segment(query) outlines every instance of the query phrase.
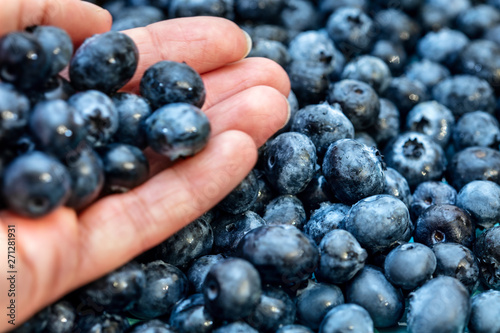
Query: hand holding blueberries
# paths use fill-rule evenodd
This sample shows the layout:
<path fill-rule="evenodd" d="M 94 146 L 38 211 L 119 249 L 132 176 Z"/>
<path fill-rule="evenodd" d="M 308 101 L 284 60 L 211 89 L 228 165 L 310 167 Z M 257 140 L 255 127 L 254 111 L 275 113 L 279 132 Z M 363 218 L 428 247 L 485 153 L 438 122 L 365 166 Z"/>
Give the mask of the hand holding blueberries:
<path fill-rule="evenodd" d="M 237 25 L 225 19 L 204 17 L 169 20 L 124 32 L 137 44 L 139 62 L 135 75 L 122 90 L 139 94 L 139 84 L 143 73 L 152 65 L 163 60 L 185 62 L 200 74 L 206 89 L 206 98 L 202 108 L 211 125 L 211 135 L 205 148 L 195 156 L 178 162 L 171 166 L 170 160 L 150 150 L 145 151 L 150 167 L 149 179 L 142 185 L 122 194 L 104 197 L 78 213 L 69 208 L 59 208 L 47 215 L 34 220 L 4 210 L 0 214 L 2 244 L 6 243 L 8 225 L 16 225 L 16 248 L 18 277 L 16 300 L 18 311 L 16 321 L 20 323 L 48 304 L 58 299 L 66 293 L 124 264 L 140 253 L 162 241 L 205 212 L 226 196 L 250 171 L 257 158 L 257 148 L 286 123 L 289 111 L 286 99 L 290 86 L 286 73 L 280 66 L 269 60 L 260 58 L 243 59 L 251 49 L 250 40 Z M 65 29 L 73 41 L 75 48 L 91 35 L 104 33 L 111 28 L 111 18 L 108 12 L 90 3 L 76 0 L 22 0 L 16 1 L 0 0 L 0 35 L 38 25 L 52 25 Z M 11 329 L 3 319 L 0 324 L 0 331 Z M 1 279 L 0 288 L 7 290 L 7 280 Z"/>

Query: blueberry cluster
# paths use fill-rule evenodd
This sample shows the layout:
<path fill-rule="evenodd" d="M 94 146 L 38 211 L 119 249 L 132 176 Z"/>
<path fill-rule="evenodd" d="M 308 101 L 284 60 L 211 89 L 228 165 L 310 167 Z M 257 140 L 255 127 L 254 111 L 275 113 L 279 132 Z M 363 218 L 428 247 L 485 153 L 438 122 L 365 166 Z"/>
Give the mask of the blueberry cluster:
<path fill-rule="evenodd" d="M 37 26 L 26 31 L 10 33 L 0 39 L 0 174 L 1 197 L 0 205 L 22 215 L 33 218 L 44 216 L 62 205 L 81 210 L 103 195 L 125 192 L 145 182 L 149 176 L 149 163 L 142 150 L 148 147 L 172 160 L 193 155 L 204 147 L 209 137 L 210 125 L 207 118 L 200 109 L 205 99 L 205 89 L 199 74 L 186 64 L 167 61 L 160 62 L 147 69 L 141 81 L 141 96 L 118 91 L 134 76 L 137 67 L 139 55 L 133 40 L 125 34 L 113 31 L 88 38 L 73 54 L 73 44 L 67 33 L 59 28 L 48 26 Z M 58 74 L 69 65 L 69 81 Z"/>
<path fill-rule="evenodd" d="M 253 37 L 254 46 L 249 56 L 262 56 L 278 62 L 288 73 L 292 87 L 289 99 L 292 114 L 289 123 L 260 148 L 258 163 L 248 176 L 218 205 L 168 239 L 117 270 L 85 286 L 40 312 L 23 326 L 26 332 L 134 332 L 295 333 L 386 332 L 439 333 L 468 331 L 472 333 L 500 332 L 500 124 L 500 0 L 95 0 L 113 13 L 113 30 L 139 27 L 167 18 L 208 15 L 234 20 Z M 30 95 L 19 92 L 40 84 L 41 78 L 31 73 L 43 56 L 31 59 L 17 70 L 2 70 L 2 80 L 16 85 L 1 84 L 0 95 L 0 108 L 16 115 L 1 119 L 0 139 L 15 137 L 15 148 L 44 146 L 44 151 L 23 155 L 6 168 L 4 186 L 11 195 L 9 206 L 25 213 L 29 190 L 41 188 L 23 185 L 20 171 L 42 174 L 61 183 L 43 182 L 52 194 L 47 202 L 34 197 L 30 212 L 55 203 L 54 197 L 73 193 L 69 202 L 79 203 L 90 183 L 102 182 L 95 171 L 86 175 L 81 169 L 104 170 L 108 190 L 121 191 L 141 183 L 121 173 L 119 161 L 133 160 L 137 167 L 147 168 L 130 144 L 147 145 L 173 159 L 197 152 L 205 140 L 195 137 L 176 147 L 162 145 L 163 127 L 175 134 L 180 122 L 191 122 L 208 134 L 208 128 L 194 110 L 203 103 L 204 91 L 191 94 L 190 104 L 162 104 L 186 96 L 163 80 L 169 71 L 199 87 L 196 74 L 179 64 L 161 63 L 147 71 L 141 83 L 141 97 L 117 93 L 109 101 L 104 94 L 93 91 L 73 95 L 68 102 L 43 101 L 29 112 L 31 99 L 68 93 L 69 85 L 59 77 L 45 84 L 52 87 Z M 70 74 L 73 87 L 112 93 L 130 77 L 125 72 L 103 82 L 86 73 L 85 46 L 73 59 Z M 20 55 L 4 56 L 3 49 L 12 43 L 34 50 L 36 35 L 22 33 L 0 43 L 0 60 L 17 63 Z M 48 155 L 67 154 L 64 149 L 83 140 L 101 154 L 86 150 L 64 168 Z M 51 124 L 64 124 L 70 133 L 61 144 L 54 132 L 38 130 L 48 118 Z M 124 36 L 111 33 L 104 38 L 118 39 L 102 50 L 106 55 L 112 45 L 128 45 Z M 128 115 L 139 109 L 142 127 Z M 58 116 L 41 117 L 49 104 Z M 113 104 L 121 124 L 114 131 Z M 36 145 L 23 129 L 28 126 L 36 136 Z M 99 43 L 99 37 L 86 41 L 86 48 Z M 159 91 L 158 81 L 169 91 Z M 150 116 L 149 106 L 159 109 Z"/>

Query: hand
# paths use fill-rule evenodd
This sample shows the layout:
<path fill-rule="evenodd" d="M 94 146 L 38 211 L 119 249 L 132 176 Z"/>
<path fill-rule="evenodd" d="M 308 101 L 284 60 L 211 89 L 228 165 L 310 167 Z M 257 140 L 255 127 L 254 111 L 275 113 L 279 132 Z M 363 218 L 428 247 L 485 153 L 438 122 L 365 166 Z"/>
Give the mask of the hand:
<path fill-rule="evenodd" d="M 6 211 L 0 212 L 0 250 L 4 254 L 0 264 L 2 274 L 7 273 L 7 225 L 16 225 L 16 324 L 20 324 L 42 308 L 57 300 L 68 292 L 89 282 L 122 265 L 144 251 L 156 245 L 211 208 L 226 195 L 249 173 L 257 159 L 257 148 L 286 123 L 289 112 L 286 100 L 290 87 L 286 74 L 280 66 L 266 59 L 256 58 L 243 59 L 249 50 L 245 34 L 233 23 L 224 19 L 203 17 L 170 20 L 125 32 L 135 40 L 140 52 L 140 62 L 137 73 L 125 89 L 137 92 L 139 79 L 146 68 L 161 60 L 185 61 L 202 75 L 207 91 L 207 99 L 203 108 L 212 123 L 212 136 L 206 148 L 194 157 L 181 161 L 166 169 L 166 161 L 153 154 L 149 154 L 152 172 L 150 180 L 130 192 L 103 198 L 78 215 L 71 209 L 61 208 L 43 218 L 32 220 L 18 216 Z M 108 12 L 89 3 L 76 0 L 0 0 L 0 35 L 36 24 L 55 25 L 67 30 L 77 45 L 92 34 L 105 32 L 110 28 L 111 18 Z M 6 297 L 9 286 L 3 274 L 0 282 L 1 305 L 4 314 L 10 298 Z M 3 313 L 0 325 L 0 332 L 12 329 Z"/>

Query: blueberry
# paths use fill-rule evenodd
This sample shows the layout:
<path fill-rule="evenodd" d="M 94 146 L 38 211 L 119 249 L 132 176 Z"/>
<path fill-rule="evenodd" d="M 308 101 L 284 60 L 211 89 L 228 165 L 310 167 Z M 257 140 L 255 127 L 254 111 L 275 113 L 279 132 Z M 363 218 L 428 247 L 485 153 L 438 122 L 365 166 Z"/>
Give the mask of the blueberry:
<path fill-rule="evenodd" d="M 406 206 L 401 200 L 389 195 L 376 195 L 361 200 L 352 206 L 345 218 L 345 230 L 349 231 L 356 239 L 362 247 L 370 253 L 383 252 L 389 250 L 399 243 L 409 241 L 414 227 L 411 223 L 408 210 Z"/>
<path fill-rule="evenodd" d="M 32 106 L 41 101 L 50 100 L 63 100 L 67 101 L 71 96 L 75 94 L 75 91 L 71 84 L 68 80 L 63 77 L 59 75 L 55 75 L 55 76 L 48 78 L 46 82 L 36 88 L 26 92 L 32 102 Z"/>
<path fill-rule="evenodd" d="M 400 132 L 400 116 L 399 111 L 394 104 L 389 100 L 384 98 L 380 98 L 380 111 L 376 121 L 372 126 L 367 129 L 368 134 L 377 142 L 378 147 L 382 147 L 391 139 L 397 136 Z"/>
<path fill-rule="evenodd" d="M 44 50 L 35 36 L 26 32 L 12 32 L 0 38 L 0 78 L 3 82 L 10 83 L 23 90 L 28 90 L 41 84 L 46 80 L 49 75 L 51 65 L 47 58 Z"/>
<path fill-rule="evenodd" d="M 314 30 L 310 30 L 308 31 L 304 31 L 299 33 L 290 41 L 288 49 L 291 58 L 295 61 L 312 61 L 325 67 L 325 72 L 329 74 L 340 66 L 343 66 L 344 60 L 340 53 L 336 48 L 334 42 L 330 39 L 328 35 L 320 31 Z"/>
<path fill-rule="evenodd" d="M 167 324 L 157 319 L 152 320 L 142 321 L 138 322 L 132 326 L 125 332 L 130 333 L 179 333 Z"/>
<path fill-rule="evenodd" d="M 28 125 L 30 113 L 30 103 L 26 96 L 16 91 L 10 84 L 0 83 L 0 142 L 7 142 L 12 140 L 19 136 L 24 131 L 26 126 Z"/>
<path fill-rule="evenodd" d="M 286 69 L 288 75 L 291 83 L 291 87 L 295 94 L 301 106 L 305 106 L 309 104 L 314 104 L 319 103 L 325 100 L 326 95 L 329 85 L 329 81 L 328 77 L 331 72 L 329 68 L 316 61 L 308 60 L 292 60 Z"/>
<path fill-rule="evenodd" d="M 389 167 L 384 171 L 385 184 L 383 194 L 388 194 L 400 199 L 409 209 L 412 201 L 412 196 L 410 190 L 407 180 L 398 172 L 394 169 Z"/>
<path fill-rule="evenodd" d="M 181 63 L 172 61 L 160 61 L 150 67 L 145 71 L 140 83 L 140 89 L 141 95 L 149 101 L 155 110 L 167 104 L 174 103 L 186 103 L 201 108 L 205 101 L 206 93 L 204 85 L 200 75 L 195 70 L 185 63 Z"/>
<path fill-rule="evenodd" d="M 436 257 L 437 263 L 436 269 L 434 275 L 439 276 L 443 275 L 453 277 L 457 279 L 470 291 L 472 291 L 478 282 L 479 274 L 479 267 L 473 252 L 468 248 L 460 244 L 454 243 L 437 243 L 432 246 L 432 249 Z"/>
<path fill-rule="evenodd" d="M 296 305 L 289 295 L 281 289 L 273 287 L 264 288 L 259 302 L 256 308 L 249 316 L 245 318 L 245 321 L 260 332 L 267 333 L 273 333 L 282 326 L 292 324 L 295 322 L 296 316 Z"/>
<path fill-rule="evenodd" d="M 68 154 L 72 153 L 82 142 L 86 136 L 85 122 L 80 113 L 74 109 L 71 105 L 62 100 L 54 100 L 52 101 L 41 102 L 36 105 L 32 111 L 30 119 L 30 126 L 31 132 L 39 145 L 45 152 L 53 154 L 64 160 L 68 158 Z"/>
<path fill-rule="evenodd" d="M 418 41 L 417 48 L 418 53 L 421 58 L 448 65 L 453 64 L 459 54 L 469 42 L 469 40 L 466 35 L 459 31 L 450 29 L 445 27 L 435 32 L 433 31 L 429 32 Z"/>
<path fill-rule="evenodd" d="M 49 321 L 51 318 L 51 307 L 45 307 L 32 316 L 30 319 L 23 323 L 18 327 L 10 332 L 17 333 L 40 333 L 44 332 L 44 330 L 48 325 Z"/>
<path fill-rule="evenodd" d="M 302 325 L 294 324 L 290 325 L 287 325 L 283 326 L 276 331 L 276 333 L 313 333 L 313 331 L 307 327 Z"/>
<path fill-rule="evenodd" d="M 354 140 L 368 147 L 376 148 L 377 146 L 377 144 L 373 138 L 366 132 L 361 132 L 357 131 L 355 135 Z"/>
<path fill-rule="evenodd" d="M 173 103 L 162 107 L 154 112 L 145 122 L 145 129 L 149 145 L 154 151 L 167 157 L 172 161 L 182 157 L 189 157 L 197 153 L 203 149 L 207 143 L 211 132 L 211 127 L 207 117 L 198 107 L 185 103 Z"/>
<path fill-rule="evenodd" d="M 116 31 L 126 30 L 140 27 L 144 27 L 150 24 L 164 20 L 165 16 L 160 8 L 154 7 L 150 5 L 138 5 L 140 6 L 127 7 L 123 8 L 113 15 L 113 24 L 111 30 Z"/>
<path fill-rule="evenodd" d="M 394 42 L 403 44 L 407 50 L 413 50 L 420 36 L 420 25 L 408 15 L 401 10 L 393 8 L 378 11 L 374 16 L 374 20 L 380 30 L 379 38 L 393 41 Z"/>
<path fill-rule="evenodd" d="M 329 103 L 336 103 L 340 104 L 342 110 L 349 119 L 356 130 L 360 130 L 365 129 L 375 124 L 380 111 L 380 102 L 378 96 L 371 86 L 363 82 L 355 80 L 349 80 L 345 79 L 333 84 L 329 89 L 327 99 Z"/>
<path fill-rule="evenodd" d="M 416 188 L 413 194 L 413 200 L 410 209 L 411 217 L 413 222 L 416 222 L 419 216 L 430 206 L 438 204 L 443 204 L 456 205 L 457 191 L 452 187 L 446 183 L 434 181 L 427 181 L 419 184 Z"/>
<path fill-rule="evenodd" d="M 299 230 L 293 226 L 285 225 L 272 225 L 259 227 L 248 232 L 239 243 L 237 252 L 238 256 L 249 261 L 256 267 L 260 274 L 263 282 L 272 283 L 287 286 L 292 286 L 297 283 L 307 280 L 315 270 L 319 260 L 319 251 L 315 243 Z"/>
<path fill-rule="evenodd" d="M 257 178 L 258 192 L 257 197 L 254 203 L 249 210 L 253 211 L 261 216 L 264 212 L 264 210 L 268 203 L 275 197 L 274 192 L 270 184 L 267 180 L 264 173 L 258 169 L 254 169 Z"/>
<path fill-rule="evenodd" d="M 60 300 L 50 306 L 50 313 L 46 329 L 48 332 L 59 333 L 69 333 L 74 332 L 74 327 L 76 316 L 76 312 L 74 307 L 68 301 Z"/>
<path fill-rule="evenodd" d="M 144 183 L 149 178 L 149 165 L 148 161 L 140 149 L 131 145 L 115 143 L 102 148 L 98 151 L 102 159 L 105 176 L 104 192 L 109 193 L 124 193 Z"/>
<path fill-rule="evenodd" d="M 352 123 L 344 114 L 338 104 L 330 105 L 327 103 L 309 105 L 297 111 L 291 121 L 291 131 L 305 134 L 309 137 L 316 147 L 318 156 L 321 157 L 324 155 L 330 144 L 338 140 L 347 138 L 351 139 L 354 138 L 354 128 Z"/>
<path fill-rule="evenodd" d="M 218 254 L 214 255 L 206 255 L 194 260 L 189 268 L 186 273 L 188 279 L 191 286 L 191 290 L 197 293 L 202 293 L 202 289 L 203 283 L 208 272 L 213 264 L 224 259 L 223 254 Z"/>
<path fill-rule="evenodd" d="M 236 321 L 231 323 L 221 326 L 213 331 L 211 332 L 216 333 L 258 333 L 258 331 L 254 329 L 248 324 L 244 322 L 240 321 Z"/>
<path fill-rule="evenodd" d="M 341 76 L 342 79 L 349 79 L 361 81 L 367 83 L 378 93 L 382 93 L 390 84 L 392 76 L 389 68 L 383 60 L 377 57 L 368 55 L 364 55 L 356 58 L 351 61 L 345 66 Z"/>
<path fill-rule="evenodd" d="M 430 92 L 434 86 L 444 79 L 450 76 L 450 71 L 444 66 L 436 62 L 434 62 L 428 59 L 422 59 L 422 60 L 414 62 L 408 65 L 405 69 L 405 76 L 412 80 L 417 80 L 421 82 L 426 86 Z"/>
<path fill-rule="evenodd" d="M 256 22 L 268 22 L 273 23 L 279 16 L 279 14 L 284 7 L 286 1 L 282 0 L 234 0 L 235 11 L 239 19 L 244 21 L 248 20 Z"/>
<path fill-rule="evenodd" d="M 304 190 L 313 177 L 316 165 L 316 148 L 312 141 L 304 134 L 292 132 L 288 132 L 279 135 L 270 142 L 265 155 L 267 162 L 265 166 L 265 172 L 267 179 L 276 190 L 281 194 L 289 194 L 294 195 Z"/>
<path fill-rule="evenodd" d="M 234 0 L 210 0 L 206 1 L 194 0 L 170 0 L 169 13 L 169 17 L 180 17 L 203 16 L 210 16 L 223 17 L 229 19 L 234 20 Z"/>
<path fill-rule="evenodd" d="M 244 24 L 240 27 L 244 30 L 250 35 L 252 39 L 263 39 L 279 41 L 285 45 L 288 45 L 290 39 L 290 35 L 289 31 L 280 25 L 274 24 L 269 24 L 247 25 Z"/>
<path fill-rule="evenodd" d="M 351 7 L 355 7 L 364 10 L 368 10 L 369 6 L 369 0 L 319 0 L 318 3 L 319 11 L 324 15 L 329 15 L 338 9 L 342 7 L 350 6 Z"/>
<path fill-rule="evenodd" d="M 44 53 L 48 63 L 51 65 L 47 75 L 52 76 L 56 75 L 66 67 L 69 63 L 73 54 L 73 44 L 71 39 L 67 32 L 60 28 L 53 26 L 37 26 L 32 32 L 38 41 Z"/>
<path fill-rule="evenodd" d="M 326 202 L 332 201 L 333 202 L 337 201 L 326 179 L 319 169 L 314 175 L 312 179 L 308 184 L 306 188 L 296 196 L 301 200 L 305 210 L 307 214 L 308 213 L 320 208 L 321 203 Z"/>
<path fill-rule="evenodd" d="M 325 316 L 319 329 L 319 333 L 339 333 L 343 332 L 360 333 L 374 333 L 374 324 L 367 310 L 356 304 L 342 304 L 331 309 Z"/>
<path fill-rule="evenodd" d="M 430 246 L 437 243 L 444 242 L 453 242 L 461 244 L 467 247 L 471 247 L 475 237 L 475 230 L 474 225 L 469 214 L 465 211 L 456 206 L 444 204 L 445 205 L 433 205 L 428 208 L 421 214 L 416 222 L 414 237 L 415 241 Z"/>
<path fill-rule="evenodd" d="M 262 57 L 270 59 L 282 66 L 285 69 L 290 61 L 290 56 L 288 52 L 287 47 L 282 43 L 278 41 L 269 40 L 263 39 L 253 39 L 252 49 L 248 55 L 248 57 Z"/>
<path fill-rule="evenodd" d="M 173 309 L 169 319 L 169 323 L 175 332 L 182 333 L 198 332 L 199 333 L 211 332 L 214 325 L 214 318 L 205 310 L 204 294 L 196 293 L 177 303 Z"/>
<path fill-rule="evenodd" d="M 480 280 L 489 288 L 499 290 L 500 288 L 500 245 L 500 227 L 498 226 L 486 230 L 478 237 L 474 245 L 474 253 L 478 261 L 480 273 Z"/>
<path fill-rule="evenodd" d="M 324 236 L 334 229 L 341 229 L 345 216 L 351 207 L 340 203 L 336 203 L 322 202 L 320 207 L 312 212 L 310 217 L 304 226 L 304 233 L 314 240 L 319 245 Z"/>
<path fill-rule="evenodd" d="M 352 139 L 341 139 L 330 145 L 324 157 L 322 168 L 324 176 L 330 185 L 336 197 L 343 203 L 348 204 L 352 204 L 365 197 L 382 193 L 384 186 L 384 166 L 378 150 L 370 148 Z"/>
<path fill-rule="evenodd" d="M 385 148 L 384 155 L 387 166 L 393 168 L 403 175 L 412 189 L 423 181 L 438 180 L 441 178 L 446 167 L 446 159 L 442 148 L 430 137 L 424 134 L 413 132 L 405 132 L 392 140 Z"/>
<path fill-rule="evenodd" d="M 443 328 L 446 328 L 448 332 L 463 332 L 466 327 L 470 312 L 470 305 L 469 294 L 467 290 L 457 279 L 446 276 L 439 276 L 429 281 L 410 295 L 409 309 L 407 319 L 408 327 L 408 331 L 414 333 L 432 333 L 443 332 Z"/>
<path fill-rule="evenodd" d="M 316 276 L 319 281 L 323 281 L 335 284 L 342 284 L 352 279 L 364 266 L 368 255 L 365 249 L 362 248 L 352 234 L 342 229 L 333 230 L 326 234 L 319 244 L 319 248 L 321 253 L 320 263 L 316 272 Z"/>
<path fill-rule="evenodd" d="M 383 96 L 394 103 L 400 112 L 401 116 L 405 115 L 416 105 L 429 99 L 429 95 L 426 86 L 421 82 L 416 80 L 412 80 L 404 76 L 401 76 L 392 78 L 390 85 L 385 91 Z"/>
<path fill-rule="evenodd" d="M 458 194 L 457 199 L 457 206 L 465 210 L 470 213 L 475 225 L 484 228 L 490 228 L 500 221 L 500 185 L 489 181 L 472 181 L 463 187 Z"/>
<path fill-rule="evenodd" d="M 298 229 L 302 229 L 306 221 L 306 213 L 301 201 L 296 197 L 292 195 L 284 195 L 273 198 L 266 207 L 263 217 L 267 224 L 272 225 L 291 225 L 297 227 Z"/>
<path fill-rule="evenodd" d="M 497 149 L 500 147 L 500 128 L 497 119 L 491 114 L 481 111 L 473 111 L 465 114 L 459 119 L 453 132 L 453 141 L 456 151 L 458 151 L 468 147 L 476 146 L 487 147 Z"/>
<path fill-rule="evenodd" d="M 58 161 L 54 158 L 44 153 L 38 151 L 34 151 L 18 157 L 6 167 L 3 176 L 2 193 L 9 208 L 13 211 L 21 215 L 33 218 L 39 217 L 47 214 L 64 204 L 70 195 L 71 185 L 71 179 L 67 169 Z"/>
<path fill-rule="evenodd" d="M 68 103 L 73 106 L 84 120 L 87 134 L 86 139 L 91 146 L 96 147 L 102 146 L 108 143 L 118 129 L 119 125 L 119 114 L 112 100 L 102 92 L 92 90 L 84 92 L 81 92 L 74 95 L 68 100 Z"/>
<path fill-rule="evenodd" d="M 107 93 L 114 93 L 124 86 L 133 76 L 137 68 L 139 56 L 138 50 L 133 40 L 128 36 L 122 33 L 114 31 L 110 31 L 105 33 L 92 36 L 85 41 L 78 49 L 75 53 L 70 63 L 69 72 L 70 79 L 72 84 L 76 90 L 97 90 Z"/>
<path fill-rule="evenodd" d="M 285 2 L 285 7 L 281 11 L 280 15 L 281 23 L 284 27 L 292 31 L 304 31 L 312 29 L 316 29 L 319 27 L 320 19 L 319 14 L 316 9 L 316 5 L 308 0 L 290 0 Z"/>
<path fill-rule="evenodd" d="M 498 85 L 500 82 L 500 73 L 498 72 L 500 68 L 500 62 L 499 58 L 500 54 L 500 46 L 492 41 L 479 39 L 470 42 L 461 52 L 457 61 L 457 70 L 465 74 L 475 75 L 476 76 L 487 81 L 494 89 L 498 90 Z"/>
<path fill-rule="evenodd" d="M 146 285 L 146 276 L 141 266 L 133 261 L 117 269 L 81 288 L 78 293 L 82 303 L 91 305 L 110 313 L 123 313 L 132 309 L 136 301 L 141 295 Z"/>
<path fill-rule="evenodd" d="M 376 41 L 371 51 L 371 55 L 375 56 L 383 60 L 388 66 L 390 68 L 393 75 L 399 75 L 403 70 L 406 64 L 408 57 L 404 48 L 401 44 L 392 42 L 388 40 L 381 40 Z"/>
<path fill-rule="evenodd" d="M 239 183 L 237 187 L 232 190 L 225 198 L 220 201 L 217 207 L 221 210 L 228 213 L 237 215 L 243 213 L 251 208 L 255 203 L 257 199 L 259 192 L 259 186 L 256 174 L 252 171 Z"/>
<path fill-rule="evenodd" d="M 468 183 L 475 180 L 488 180 L 500 184 L 500 152 L 491 148 L 474 146 L 466 148 L 455 154 L 450 164 L 450 179 L 456 189 L 459 190 Z"/>
<path fill-rule="evenodd" d="M 234 321 L 245 317 L 249 315 L 254 311 L 258 304 L 262 293 L 261 281 L 258 271 L 248 261 L 237 258 L 229 258 L 215 263 L 210 269 L 205 279 L 203 286 L 203 292 L 206 308 L 213 317 L 223 320 Z"/>
<path fill-rule="evenodd" d="M 106 332 L 107 333 L 118 333 L 125 332 L 130 326 L 127 318 L 123 316 L 116 314 L 111 314 L 105 313 L 99 314 L 91 313 L 78 317 L 76 325 L 77 329 L 81 332 L 96 333 Z"/>
<path fill-rule="evenodd" d="M 344 295 L 339 287 L 325 283 L 317 283 L 309 279 L 307 287 L 298 291 L 296 299 L 297 311 L 297 316 L 298 322 L 314 330 L 318 329 L 322 320 L 328 311 L 333 308 L 344 303 Z"/>
<path fill-rule="evenodd" d="M 144 130 L 144 124 L 146 120 L 152 113 L 151 107 L 147 101 L 140 96 L 128 93 L 118 93 L 112 96 L 112 100 L 117 110 L 119 121 L 119 126 L 113 137 L 113 141 L 137 146 L 142 149 L 146 148 L 147 145 L 146 134 Z"/>
<path fill-rule="evenodd" d="M 367 310 L 374 323 L 374 327 L 389 327 L 397 324 L 398 320 L 402 317 L 404 309 L 404 300 L 401 291 L 397 289 L 387 280 L 382 272 L 373 266 L 365 266 L 353 279 L 349 281 L 346 287 L 346 302 L 358 304 Z"/>
<path fill-rule="evenodd" d="M 479 333 L 498 332 L 500 329 L 500 324 L 498 321 L 500 305 L 500 291 L 494 290 L 490 290 L 473 297 L 472 299 L 470 320 L 468 326 L 470 333 Z"/>
<path fill-rule="evenodd" d="M 134 316 L 141 319 L 150 319 L 169 314 L 177 302 L 188 296 L 188 281 L 184 273 L 174 266 L 159 260 L 151 262 L 145 266 L 144 270 L 146 277 L 146 284 L 130 312 Z"/>
<path fill-rule="evenodd" d="M 495 7 L 488 5 L 484 4 L 480 4 L 472 7 L 466 11 L 461 12 L 457 19 L 457 27 L 469 37 L 472 38 L 480 38 L 488 28 L 500 23 L 500 13 Z"/>
<path fill-rule="evenodd" d="M 410 131 L 422 133 L 427 135 L 444 148 L 445 148 L 451 138 L 455 124 L 454 114 L 445 106 L 435 101 L 421 102 L 411 109 L 406 118 L 406 129 Z"/>

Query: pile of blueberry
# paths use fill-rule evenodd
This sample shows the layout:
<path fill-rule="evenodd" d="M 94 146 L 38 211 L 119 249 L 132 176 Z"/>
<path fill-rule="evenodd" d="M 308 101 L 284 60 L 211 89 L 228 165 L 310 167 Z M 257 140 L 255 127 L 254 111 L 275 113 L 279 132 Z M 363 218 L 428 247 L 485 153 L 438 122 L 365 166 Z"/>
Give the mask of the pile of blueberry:
<path fill-rule="evenodd" d="M 149 164 L 142 150 L 148 147 L 172 160 L 193 155 L 204 147 L 210 134 L 210 125 L 206 116 L 200 109 L 205 99 L 205 89 L 200 75 L 184 63 L 161 61 L 146 70 L 140 84 L 141 96 L 118 91 L 131 79 L 137 68 L 139 53 L 131 38 L 120 32 L 112 31 L 89 38 L 73 53 L 73 44 L 66 32 L 58 28 L 49 26 L 37 26 L 21 32 L 10 33 L 0 39 L 0 164 L 1 206 L 28 217 L 44 216 L 62 205 L 81 210 L 103 195 L 125 192 L 145 182 L 149 175 Z M 70 82 L 58 74 L 69 65 Z"/>
<path fill-rule="evenodd" d="M 289 98 L 292 114 L 289 124 L 261 147 L 258 164 L 222 202 L 171 237 L 110 274 L 83 287 L 36 314 L 18 332 L 112 332 L 213 333 L 255 332 L 298 333 L 383 332 L 388 329 L 420 333 L 500 332 L 500 107 L 500 0 L 111 0 L 98 2 L 114 15 L 113 31 L 142 26 L 167 18 L 202 15 L 221 16 L 235 21 L 253 37 L 254 46 L 250 56 L 270 57 L 285 68 L 293 86 Z M 55 75 L 69 59 L 71 52 L 60 45 L 61 55 L 53 58 L 51 70 L 39 64 L 64 39 L 42 26 L 31 31 L 9 35 L 0 44 L 0 63 L 19 63 L 18 54 L 6 55 L 5 49 L 11 42 L 38 55 L 13 72 L 0 67 L 2 83 L 0 89 L 1 110 L 0 139 L 8 144 L 3 186 L 9 208 L 33 216 L 43 208 L 68 199 L 72 207 L 82 207 L 95 197 L 88 184 L 103 182 L 99 179 L 74 181 L 96 176 L 96 171 L 83 176 L 83 166 L 104 171 L 104 191 L 123 191 L 141 182 L 147 169 L 140 151 L 127 139 L 145 129 L 139 149 L 147 145 L 173 159 L 196 152 L 205 138 L 175 150 L 161 144 L 158 129 L 180 118 L 173 113 L 193 112 L 185 117 L 208 133 L 208 126 L 194 110 L 203 103 L 203 93 L 181 106 L 164 101 L 153 85 L 171 65 L 198 88 L 197 75 L 178 64 L 163 63 L 147 71 L 141 83 L 142 97 L 114 93 L 131 77 L 122 62 L 134 63 L 134 47 L 124 35 L 112 32 L 88 40 L 70 62 L 70 83 Z M 115 79 L 102 82 L 85 68 L 91 60 L 85 50 L 94 47 L 107 54 L 130 48 L 124 55 L 107 59 L 119 62 L 108 73 Z M 128 158 L 142 171 L 136 177 L 122 175 L 121 161 Z M 24 172 L 50 176 L 35 187 L 22 182 Z M 82 143 L 91 147 L 65 161 L 60 159 Z M 140 125 L 126 117 L 141 109 Z M 35 195 L 48 189 L 52 196 L 41 200 Z M 67 135 L 59 135 L 55 124 L 64 124 Z M 112 39 L 105 47 L 98 41 Z M 34 193 L 32 202 L 25 197 Z"/>

